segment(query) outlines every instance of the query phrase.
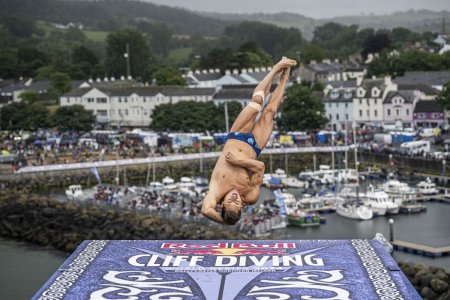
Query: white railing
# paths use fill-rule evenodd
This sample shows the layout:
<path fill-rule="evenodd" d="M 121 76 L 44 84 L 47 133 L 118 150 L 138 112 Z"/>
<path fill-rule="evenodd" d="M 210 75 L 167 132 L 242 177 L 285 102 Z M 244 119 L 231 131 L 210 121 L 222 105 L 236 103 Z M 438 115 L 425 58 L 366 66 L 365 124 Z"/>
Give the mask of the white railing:
<path fill-rule="evenodd" d="M 33 173 L 40 172 L 61 171 L 83 169 L 87 169 L 95 167 L 99 168 L 110 167 L 145 164 L 169 162 L 186 161 L 212 158 L 216 158 L 220 156 L 221 152 L 206 152 L 206 153 L 174 155 L 142 158 L 118 160 L 113 160 L 92 162 L 47 165 L 37 166 L 27 166 L 20 169 L 15 173 Z M 342 152 L 351 148 L 351 146 L 337 146 L 333 147 L 301 147 L 266 149 L 263 150 L 262 154 L 278 154 L 301 153 L 312 153 L 335 152 Z"/>

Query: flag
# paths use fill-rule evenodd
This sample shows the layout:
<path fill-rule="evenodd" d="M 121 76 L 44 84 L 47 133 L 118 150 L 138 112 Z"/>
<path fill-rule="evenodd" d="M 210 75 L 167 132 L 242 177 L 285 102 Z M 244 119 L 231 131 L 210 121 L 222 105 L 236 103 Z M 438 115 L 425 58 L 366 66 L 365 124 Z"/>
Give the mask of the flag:
<path fill-rule="evenodd" d="M 101 179 L 98 171 L 96 167 L 95 166 L 91 168 L 92 173 L 93 173 L 97 180 L 100 185 L 101 183 Z"/>
<path fill-rule="evenodd" d="M 274 193 L 278 203 L 278 205 L 280 208 L 280 213 L 281 217 L 286 217 L 286 210 L 284 200 L 282 193 L 280 189 L 278 189 L 274 191 Z"/>

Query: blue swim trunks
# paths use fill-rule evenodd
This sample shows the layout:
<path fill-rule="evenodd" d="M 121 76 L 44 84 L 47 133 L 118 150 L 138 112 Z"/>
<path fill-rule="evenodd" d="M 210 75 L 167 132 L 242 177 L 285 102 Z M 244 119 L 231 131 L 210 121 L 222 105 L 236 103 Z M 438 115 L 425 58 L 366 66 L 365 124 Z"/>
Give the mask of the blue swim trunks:
<path fill-rule="evenodd" d="M 230 132 L 227 136 L 227 140 L 230 139 L 236 139 L 244 142 L 251 146 L 255 152 L 257 157 L 259 156 L 262 150 L 258 145 L 254 137 L 253 133 L 246 133 L 234 132 Z"/>

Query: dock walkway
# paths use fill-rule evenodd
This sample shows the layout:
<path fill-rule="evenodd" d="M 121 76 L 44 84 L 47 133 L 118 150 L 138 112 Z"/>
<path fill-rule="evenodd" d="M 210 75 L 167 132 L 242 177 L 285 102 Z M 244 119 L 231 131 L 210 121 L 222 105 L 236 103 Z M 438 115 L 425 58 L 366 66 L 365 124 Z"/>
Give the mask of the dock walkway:
<path fill-rule="evenodd" d="M 450 255 L 450 246 L 442 247 L 434 247 L 413 243 L 399 240 L 395 240 L 390 242 L 394 247 L 395 250 L 397 250 L 431 257 L 438 257 Z"/>

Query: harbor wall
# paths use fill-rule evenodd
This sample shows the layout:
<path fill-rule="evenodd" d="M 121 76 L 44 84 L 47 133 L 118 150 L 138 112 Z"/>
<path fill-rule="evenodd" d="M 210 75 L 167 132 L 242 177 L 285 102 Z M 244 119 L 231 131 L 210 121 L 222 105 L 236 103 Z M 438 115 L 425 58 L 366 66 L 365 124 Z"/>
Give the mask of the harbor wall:
<path fill-rule="evenodd" d="M 175 240 L 180 239 L 189 240 L 208 239 L 212 240 L 219 239 L 246 239 L 245 235 L 230 230 L 226 227 L 210 226 L 192 222 L 188 223 L 177 220 L 170 220 L 154 215 L 146 215 L 104 206 L 98 206 L 73 202 L 62 202 L 50 199 L 44 196 L 9 191 L 8 193 L 0 192 L 0 236 L 50 247 L 67 252 L 73 252 L 79 244 L 85 240 L 154 240 L 158 239 Z"/>

